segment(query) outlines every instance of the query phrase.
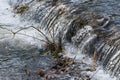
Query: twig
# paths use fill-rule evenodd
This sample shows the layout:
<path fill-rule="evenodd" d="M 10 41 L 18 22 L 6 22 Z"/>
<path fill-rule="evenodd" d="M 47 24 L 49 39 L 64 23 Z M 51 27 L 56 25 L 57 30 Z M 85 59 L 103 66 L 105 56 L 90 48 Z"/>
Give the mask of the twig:
<path fill-rule="evenodd" d="M 94 51 L 93 62 L 92 66 L 92 70 L 95 70 L 95 68 L 97 57 L 97 53 L 98 52 Z"/>
<path fill-rule="evenodd" d="M 32 28 L 36 30 L 45 37 L 48 42 L 51 42 L 47 36 L 40 30 L 33 26 L 31 26 Z"/>
<path fill-rule="evenodd" d="M 16 33 L 18 34 L 30 37 L 41 41 L 47 43 L 47 41 L 40 39 L 36 37 L 25 34 L 21 33 Z"/>

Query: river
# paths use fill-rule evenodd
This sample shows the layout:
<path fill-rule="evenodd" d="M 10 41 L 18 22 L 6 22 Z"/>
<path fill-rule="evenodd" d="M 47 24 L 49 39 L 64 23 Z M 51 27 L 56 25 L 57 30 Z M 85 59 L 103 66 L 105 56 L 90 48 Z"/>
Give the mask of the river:
<path fill-rule="evenodd" d="M 46 32 L 46 27 L 51 29 L 51 26 L 55 26 L 56 32 L 55 36 L 59 36 L 57 34 L 62 31 L 65 39 L 65 47 L 67 54 L 66 55 L 73 58 L 76 56 L 76 61 L 80 62 L 82 61 L 86 63 L 87 65 L 91 65 L 93 60 L 91 56 L 93 53 L 91 46 L 95 48 L 98 54 L 97 60 L 98 66 L 96 67 L 96 71 L 90 72 L 83 72 L 83 75 L 89 75 L 91 78 L 91 80 L 119 80 L 119 73 L 120 75 L 119 67 L 120 65 L 119 60 L 119 45 L 120 15 L 120 1 L 118 0 L 112 1 L 114 0 L 105 0 L 107 1 L 101 0 L 80 0 L 82 1 L 76 0 L 64 0 L 56 5 L 51 6 L 51 1 L 47 0 L 38 2 L 35 0 L 24 0 L 26 1 L 20 0 L 0 0 L 0 80 L 43 80 L 45 79 L 39 76 L 40 75 L 35 75 L 35 71 L 39 70 L 40 69 L 48 69 L 55 65 L 55 59 L 50 55 L 45 56 L 41 56 L 37 50 L 45 44 L 38 39 L 43 39 L 43 37 L 35 30 L 30 28 L 28 29 L 23 29 L 32 26 L 36 26 L 41 28 L 45 34 L 48 34 L 47 30 Z M 73 28 L 77 26 L 79 26 L 79 22 L 78 17 L 80 16 L 84 17 L 89 20 L 92 18 L 96 18 L 96 15 L 101 17 L 110 16 L 111 20 L 110 19 L 110 24 L 103 28 L 94 28 L 90 26 L 89 25 L 79 29 L 78 31 Z M 22 14 L 18 14 L 13 10 L 14 6 L 18 5 L 22 5 L 20 4 L 25 4 L 29 5 L 30 8 L 27 10 Z M 64 80 L 68 78 L 67 74 L 61 76 L 66 78 L 62 79 L 60 74 L 59 79 L 60 80 Z M 75 80 L 73 79 L 77 76 L 71 76 L 71 74 L 69 80 Z M 19 30 L 22 29 L 18 34 L 14 35 L 13 33 Z M 64 13 L 58 11 L 62 8 Z M 27 71 L 31 74 L 30 75 L 26 74 L 26 70 Z M 90 14 L 95 15 L 95 17 L 91 17 Z M 111 36 L 112 31 L 115 32 Z M 77 49 L 74 45 L 78 45 Z M 98 32 L 96 33 L 92 32 L 94 31 Z M 71 28 L 73 32 L 69 32 L 71 31 Z M 108 43 L 107 45 L 107 41 L 108 39 Z M 50 35 L 47 36 L 51 37 Z"/>

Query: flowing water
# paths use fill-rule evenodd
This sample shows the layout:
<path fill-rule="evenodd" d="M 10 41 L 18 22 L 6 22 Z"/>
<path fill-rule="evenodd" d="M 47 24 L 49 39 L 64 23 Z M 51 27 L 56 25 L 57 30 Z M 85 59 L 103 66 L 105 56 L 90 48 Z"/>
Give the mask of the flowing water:
<path fill-rule="evenodd" d="M 56 2 L 57 1 L 47 0 L 0 0 L 0 38 L 1 38 L 0 43 L 1 43 L 0 48 L 0 74 L 1 80 L 7 79 L 10 80 L 13 78 L 16 80 L 22 76 L 22 80 L 26 80 L 30 76 L 24 77 L 25 74 L 22 72 L 27 63 L 28 65 L 29 63 L 31 68 L 27 68 L 32 70 L 34 66 L 36 66 L 34 68 L 39 69 L 38 64 L 42 63 L 42 61 L 44 62 L 42 67 L 48 67 L 47 63 L 48 64 L 54 64 L 53 62 L 49 63 L 47 56 L 45 60 L 43 60 L 44 57 L 39 56 L 37 51 L 36 51 L 38 47 L 40 47 L 44 44 L 43 41 L 39 41 L 44 38 L 39 34 L 39 30 L 38 32 L 31 27 L 29 26 L 34 26 L 38 29 L 43 31 L 49 38 L 53 38 L 57 39 L 61 34 L 62 36 L 64 41 L 63 42 L 64 44 L 69 57 L 73 57 L 76 56 L 76 59 L 81 61 L 82 57 L 86 55 L 88 55 L 92 57 L 94 53 L 95 50 L 97 54 L 97 58 L 98 64 L 104 69 L 99 69 L 99 66 L 97 69 L 98 71 L 91 73 L 87 73 L 91 75 L 95 74 L 92 80 L 116 80 L 116 78 L 111 78 L 110 75 L 115 76 L 116 76 L 118 80 L 119 80 L 120 72 L 120 50 L 119 52 L 120 46 L 119 48 L 120 40 L 119 32 L 120 22 L 120 1 L 118 0 L 84 0 L 60 0 Z M 103 18 L 104 17 L 108 19 L 108 15 L 110 17 L 110 21 L 108 25 L 104 26 L 103 25 L 106 20 L 104 20 L 102 24 L 97 23 L 97 19 L 99 18 Z M 26 5 L 30 7 L 23 12 L 18 14 L 18 10 L 13 8 L 21 6 L 22 5 Z M 19 31 L 15 36 L 12 34 L 16 32 L 17 31 Z M 30 59 L 31 60 L 27 59 L 32 56 L 32 60 Z M 86 62 L 89 61 L 93 61 L 91 60 L 86 60 Z M 34 78 L 30 77 L 30 80 Z M 22 29 L 22 31 L 18 30 Z M 90 63 L 92 62 L 88 62 L 88 64 Z M 35 77 L 39 78 L 38 76 Z M 36 60 L 33 59 L 35 58 Z M 103 72 L 105 71 L 106 73 Z M 17 76 L 19 77 L 14 77 Z"/>

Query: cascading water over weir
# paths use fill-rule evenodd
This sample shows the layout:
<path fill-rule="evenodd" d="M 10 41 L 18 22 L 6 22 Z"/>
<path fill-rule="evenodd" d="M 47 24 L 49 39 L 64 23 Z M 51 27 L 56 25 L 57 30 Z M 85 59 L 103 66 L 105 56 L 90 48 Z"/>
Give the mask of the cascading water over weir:
<path fill-rule="evenodd" d="M 116 76 L 118 80 L 120 79 L 120 49 L 119 51 L 120 47 L 119 48 L 120 42 L 120 31 L 119 33 L 120 27 L 120 1 L 118 0 L 92 0 L 9 0 L 9 5 L 13 8 L 14 8 L 13 12 L 20 16 L 21 22 L 31 22 L 31 23 L 33 27 L 35 23 L 37 27 L 37 28 L 42 29 L 49 37 L 56 38 L 56 39 L 61 35 L 63 40 L 63 44 L 68 45 L 66 48 L 68 48 L 71 43 L 73 47 L 79 49 L 80 53 L 90 55 L 88 56 L 93 56 L 95 51 L 96 53 L 97 60 L 100 65 L 102 65 L 106 72 L 110 73 L 112 76 Z M 25 10 L 21 11 L 19 7 L 26 6 Z M 78 54 L 71 54 L 74 55 L 80 55 Z M 80 58 L 78 57 L 76 56 L 76 58 Z"/>

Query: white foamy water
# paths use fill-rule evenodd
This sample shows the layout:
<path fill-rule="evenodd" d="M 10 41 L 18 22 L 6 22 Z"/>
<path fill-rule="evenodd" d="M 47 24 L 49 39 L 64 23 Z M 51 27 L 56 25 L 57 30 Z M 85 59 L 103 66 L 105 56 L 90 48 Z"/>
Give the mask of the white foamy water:
<path fill-rule="evenodd" d="M 21 22 L 20 17 L 19 15 L 14 14 L 13 10 L 12 9 L 14 8 L 10 7 L 10 5 L 8 3 L 9 0 L 0 0 L 0 26 L 3 27 L 1 28 L 0 29 L 0 39 L 1 39 L 0 41 L 9 40 L 11 44 L 11 45 L 15 46 L 14 45 L 21 47 L 19 46 L 24 47 L 29 44 L 30 45 L 32 45 L 41 46 L 37 43 L 41 43 L 40 40 L 36 39 L 34 39 L 40 37 L 39 33 L 35 30 L 30 28 L 30 29 L 20 31 L 19 34 L 16 34 L 15 37 L 13 35 L 11 31 L 15 32 L 19 30 L 20 30 L 21 26 L 23 29 L 23 27 L 27 27 L 32 25 L 32 23 L 30 22 Z M 2 28 L 6 28 L 10 30 L 2 29 Z M 33 37 L 30 37 L 31 36 Z"/>
<path fill-rule="evenodd" d="M 83 3 L 87 1 L 90 1 L 88 0 L 71 0 L 71 2 L 73 2 L 77 4 L 78 3 Z"/>
<path fill-rule="evenodd" d="M 12 11 L 12 8 L 9 6 L 8 1 L 9 0 L 0 0 L 0 24 L 2 27 L 11 28 L 15 30 L 15 29 L 19 29 L 19 27 L 30 26 L 26 23 L 24 23 L 20 21 L 20 19 L 19 15 L 15 15 Z M 2 39 L 3 40 L 10 40 L 12 45 L 13 44 L 20 46 L 25 47 L 26 44 L 35 45 L 39 46 L 41 43 L 40 41 L 30 37 L 21 35 L 17 35 L 13 40 L 12 36 L 14 35 L 10 34 L 12 32 L 2 29 L 0 29 L 0 38 L 3 37 Z M 76 59 L 80 61 L 84 58 L 82 57 L 87 57 L 84 60 L 85 63 L 92 64 L 92 62 L 93 60 L 85 55 L 81 54 L 81 51 L 75 49 L 71 46 L 67 47 L 67 53 L 71 53 L 66 56 L 73 57 L 73 59 L 76 55 Z M 92 77 L 92 80 L 116 80 L 116 78 L 110 78 L 110 75 L 106 73 L 105 72 L 102 68 L 98 67 L 96 71 L 92 72 L 88 72 L 88 75 L 89 73 Z M 21 31 L 21 33 L 27 34 L 31 36 L 37 37 L 39 36 L 37 32 L 36 31 L 32 29 L 28 29 L 28 30 Z M 4 38 L 6 37 L 11 37 L 7 39 L 3 39 Z M 75 2 L 73 1 L 79 1 L 77 0 L 71 0 L 71 1 Z"/>
<path fill-rule="evenodd" d="M 66 56 L 73 58 L 76 58 L 77 62 L 82 62 L 92 66 L 93 62 L 93 58 L 90 58 L 86 53 L 86 55 L 81 53 L 81 50 L 80 49 L 76 49 L 75 47 L 70 44 L 69 43 L 66 47 L 66 54 L 67 52 Z M 103 69 L 99 64 L 96 68 L 96 70 L 91 72 L 92 71 L 88 71 L 87 74 L 90 75 L 91 79 L 92 80 L 117 80 L 116 77 L 111 77 L 111 75 L 105 71 Z"/>
<path fill-rule="evenodd" d="M 4 25 L 12 25 L 10 26 L 14 25 L 18 25 L 20 23 L 19 18 L 20 17 L 16 16 L 11 12 L 12 10 L 8 3 L 8 0 L 0 0 L 0 24 L 2 25 L 6 24 Z"/>

